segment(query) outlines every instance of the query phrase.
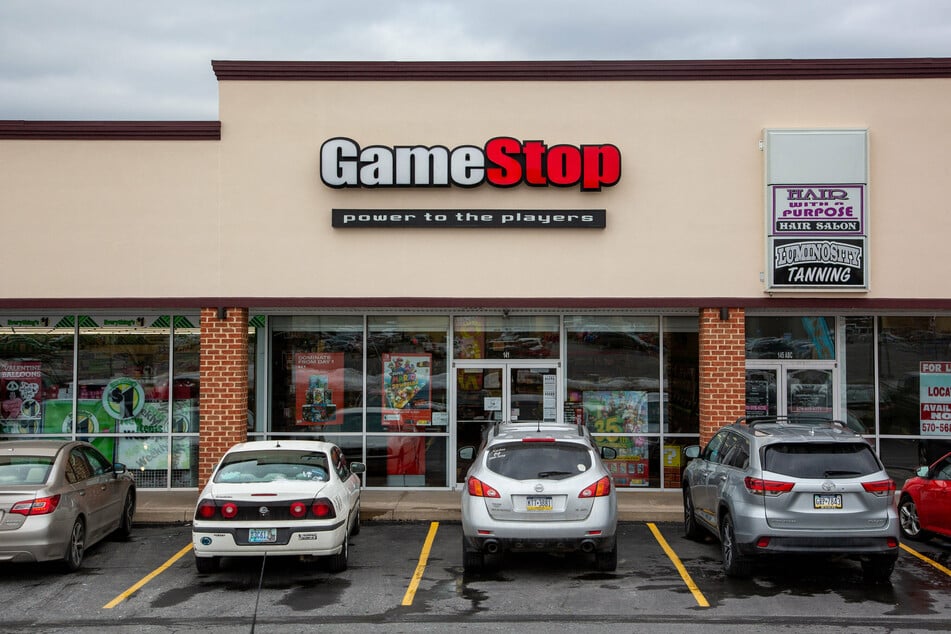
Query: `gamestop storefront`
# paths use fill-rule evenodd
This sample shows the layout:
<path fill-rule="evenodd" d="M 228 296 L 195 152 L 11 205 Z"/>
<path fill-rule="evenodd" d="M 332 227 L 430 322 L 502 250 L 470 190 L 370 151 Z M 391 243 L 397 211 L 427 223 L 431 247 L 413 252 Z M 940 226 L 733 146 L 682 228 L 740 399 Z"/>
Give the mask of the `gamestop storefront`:
<path fill-rule="evenodd" d="M 351 459 L 367 462 L 366 486 L 383 488 L 455 488 L 469 465 L 460 455 L 494 421 L 572 421 L 587 424 L 600 443 L 618 450 L 610 466 L 622 491 L 679 488 L 683 446 L 704 441 L 721 425 L 745 414 L 813 414 L 842 420 L 868 437 L 898 481 L 950 445 L 951 294 L 942 272 L 951 219 L 942 211 L 950 130 L 942 106 L 951 95 L 951 60 L 816 60 L 812 61 L 445 63 L 212 62 L 220 85 L 218 122 L 0 121 L 0 205 L 14 217 L 46 218 L 23 239 L 19 229 L 5 243 L 6 281 L 0 293 L 0 433 L 4 438 L 82 437 L 133 468 L 143 488 L 196 488 L 226 447 L 245 438 L 319 438 L 337 441 Z"/>

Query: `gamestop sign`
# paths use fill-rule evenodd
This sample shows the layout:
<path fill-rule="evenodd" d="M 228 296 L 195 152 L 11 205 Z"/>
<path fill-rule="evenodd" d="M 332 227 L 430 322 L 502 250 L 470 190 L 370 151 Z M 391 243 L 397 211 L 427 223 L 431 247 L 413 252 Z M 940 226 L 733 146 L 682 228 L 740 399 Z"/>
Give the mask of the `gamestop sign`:
<path fill-rule="evenodd" d="M 338 137 L 325 141 L 321 147 L 320 164 L 321 179 L 327 186 L 335 188 L 432 187 L 455 187 L 472 188 L 486 184 L 502 188 L 513 187 L 523 184 L 539 187 L 578 187 L 581 191 L 596 192 L 619 183 L 621 173 L 621 156 L 617 147 L 610 144 L 584 145 L 579 146 L 566 144 L 549 145 L 539 140 L 523 141 L 510 137 L 494 137 L 481 146 L 463 145 L 451 149 L 443 146 L 393 146 L 370 145 L 362 148 L 353 139 Z"/>

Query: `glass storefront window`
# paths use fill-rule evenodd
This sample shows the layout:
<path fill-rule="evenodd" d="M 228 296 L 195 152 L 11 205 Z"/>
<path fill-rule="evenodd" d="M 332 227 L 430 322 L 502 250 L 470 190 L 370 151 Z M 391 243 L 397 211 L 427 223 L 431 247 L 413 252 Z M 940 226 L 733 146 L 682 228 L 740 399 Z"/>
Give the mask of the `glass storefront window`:
<path fill-rule="evenodd" d="M 592 316 L 566 316 L 565 323 L 567 380 L 566 417 L 583 420 L 601 446 L 616 449 L 617 456 L 610 465 L 617 487 L 658 486 L 660 481 L 659 440 L 644 435 L 660 433 L 661 410 L 659 317 Z"/>
<path fill-rule="evenodd" d="M 867 434 L 875 433 L 876 399 L 875 364 L 874 359 L 875 351 L 873 327 L 873 317 L 850 317 L 845 319 L 845 383 L 842 401 L 849 426 L 857 431 L 864 429 Z M 883 404 L 883 408 L 887 410 L 887 404 Z"/>
<path fill-rule="evenodd" d="M 664 389 L 667 406 L 665 410 L 665 433 L 690 433 L 695 434 L 699 432 L 699 325 L 697 317 L 665 317 L 664 322 Z"/>
<path fill-rule="evenodd" d="M 559 357 L 559 317 L 552 315 L 530 316 L 521 315 L 501 316 L 459 316 L 454 319 L 454 354 L 456 359 L 524 359 L 555 358 Z"/>
<path fill-rule="evenodd" d="M 366 485 L 370 487 L 448 487 L 447 474 L 447 437 L 417 434 L 403 435 L 367 436 Z"/>
<path fill-rule="evenodd" d="M 767 359 L 788 360 L 797 359 L 832 360 L 836 359 L 834 318 L 806 316 L 798 317 L 761 317 L 751 316 L 746 318 L 746 359 Z"/>
<path fill-rule="evenodd" d="M 0 323 L 0 434 L 17 436 L 24 434 L 64 434 L 62 417 L 47 415 L 47 405 L 63 400 L 68 403 L 67 413 L 72 414 L 71 389 L 73 382 L 74 320 L 69 316 L 4 318 Z"/>
<path fill-rule="evenodd" d="M 272 392 L 271 431 L 277 433 L 293 433 L 302 437 L 329 432 L 363 432 L 363 318 L 359 316 L 282 316 L 271 318 L 273 331 L 271 357 L 272 361 L 271 388 Z"/>
<path fill-rule="evenodd" d="M 449 417 L 447 407 L 447 346 L 449 321 L 447 316 L 415 316 L 381 317 L 370 316 L 367 323 L 368 338 L 367 355 L 367 432 L 448 432 Z"/>
<path fill-rule="evenodd" d="M 921 316 L 901 316 L 897 317 L 880 317 L 878 346 L 879 360 L 879 396 L 880 433 L 886 435 L 931 435 L 951 440 L 951 433 L 922 429 L 921 420 L 921 362 L 951 362 L 951 317 Z"/>

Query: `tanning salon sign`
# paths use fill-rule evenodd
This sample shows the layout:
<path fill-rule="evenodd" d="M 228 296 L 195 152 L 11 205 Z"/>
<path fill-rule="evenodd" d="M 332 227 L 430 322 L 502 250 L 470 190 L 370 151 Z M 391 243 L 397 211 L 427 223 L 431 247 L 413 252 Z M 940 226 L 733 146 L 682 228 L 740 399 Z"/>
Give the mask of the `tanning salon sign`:
<path fill-rule="evenodd" d="M 323 142 L 320 154 L 320 178 L 330 188 L 430 188 L 449 187 L 472 188 L 488 184 L 502 189 L 519 186 L 577 188 L 585 192 L 598 192 L 619 182 L 621 173 L 621 155 L 617 147 L 611 144 L 549 145 L 542 141 L 523 141 L 509 137 L 493 137 L 482 146 L 464 145 L 449 149 L 443 146 L 395 146 L 369 145 L 361 148 L 353 139 L 338 137 Z M 605 228 L 605 209 L 332 209 L 332 226 L 336 228 L 374 227 L 493 227 L 584 228 Z"/>
<path fill-rule="evenodd" d="M 770 268 L 769 287 L 775 289 L 798 288 L 846 290 L 864 290 L 868 289 L 867 264 L 866 185 L 771 185 L 768 192 L 770 212 L 769 240 Z"/>

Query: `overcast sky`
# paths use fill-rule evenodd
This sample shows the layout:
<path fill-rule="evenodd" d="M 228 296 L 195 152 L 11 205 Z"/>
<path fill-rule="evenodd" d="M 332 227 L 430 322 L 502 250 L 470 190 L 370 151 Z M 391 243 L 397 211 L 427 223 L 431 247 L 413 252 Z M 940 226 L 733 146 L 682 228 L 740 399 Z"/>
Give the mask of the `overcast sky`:
<path fill-rule="evenodd" d="M 0 0 L 0 119 L 63 120 L 217 120 L 217 85 L 210 60 L 360 60 L 402 61 L 477 60 L 734 59 L 894 57 L 951 57 L 951 1 L 945 0 L 471 0 L 91 0 Z"/>

